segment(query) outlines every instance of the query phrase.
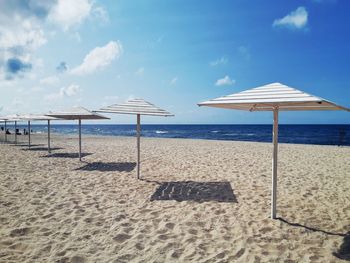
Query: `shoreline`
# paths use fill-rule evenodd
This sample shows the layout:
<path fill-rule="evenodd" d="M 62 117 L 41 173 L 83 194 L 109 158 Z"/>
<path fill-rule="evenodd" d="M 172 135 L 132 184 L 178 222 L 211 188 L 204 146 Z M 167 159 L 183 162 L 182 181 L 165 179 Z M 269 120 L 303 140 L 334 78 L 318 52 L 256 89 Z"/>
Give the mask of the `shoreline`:
<path fill-rule="evenodd" d="M 239 143 L 266 144 L 271 144 L 272 146 L 272 141 L 270 142 L 252 141 L 248 141 L 216 139 L 212 139 L 190 138 L 176 138 L 149 136 L 141 136 L 141 141 L 145 139 L 149 139 L 172 140 L 200 141 L 233 142 Z M 84 137 L 87 138 L 94 138 L 92 137 L 101 138 L 107 138 L 111 139 L 116 138 L 127 139 L 134 138 L 136 141 L 136 136 L 112 135 L 103 135 L 86 133 L 82 133 L 82 141 L 84 141 Z M 327 144 L 295 143 L 289 143 L 279 142 L 278 145 L 290 145 L 313 146 L 337 147 L 346 148 L 350 148 L 350 145 L 343 145 Z M 58 133 L 50 132 L 51 140 L 55 137 L 63 137 L 78 138 L 78 134 L 74 133 Z M 42 137 L 47 138 L 47 133 L 31 133 L 31 138 L 36 137 Z M 1 144 L 3 141 L 3 134 L 0 134 Z M 16 138 L 22 138 L 23 134 Z M 24 135 L 26 139 L 28 135 Z M 12 137 L 8 137 L 8 140 Z M 11 134 L 10 136 L 15 137 Z M 44 138 L 39 138 L 42 139 Z"/>

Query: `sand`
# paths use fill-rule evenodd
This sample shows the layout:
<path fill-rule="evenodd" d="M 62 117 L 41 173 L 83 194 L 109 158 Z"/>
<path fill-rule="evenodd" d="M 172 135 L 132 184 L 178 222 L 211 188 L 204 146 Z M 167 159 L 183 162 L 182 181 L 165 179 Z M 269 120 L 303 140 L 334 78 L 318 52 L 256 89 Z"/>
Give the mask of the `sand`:
<path fill-rule="evenodd" d="M 76 156 L 78 143 L 76 137 L 54 135 L 52 139 L 53 155 L 47 156 L 44 135 L 34 135 L 32 151 L 26 147 L 7 144 L 0 144 L 0 262 L 343 262 L 350 259 L 350 147 L 280 144 L 279 153 L 277 220 L 270 220 L 270 197 L 272 144 L 263 143 L 196 140 L 142 138 L 142 180 L 137 180 L 135 167 L 136 147 L 136 138 L 83 136 L 83 150 L 87 154 L 80 163 Z"/>

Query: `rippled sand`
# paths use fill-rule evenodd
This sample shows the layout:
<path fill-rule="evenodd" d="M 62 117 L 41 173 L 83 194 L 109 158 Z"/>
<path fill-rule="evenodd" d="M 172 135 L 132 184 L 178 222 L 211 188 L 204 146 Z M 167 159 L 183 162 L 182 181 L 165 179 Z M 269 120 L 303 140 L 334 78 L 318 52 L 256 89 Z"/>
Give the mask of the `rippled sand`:
<path fill-rule="evenodd" d="M 83 151 L 88 153 L 80 163 L 75 154 L 78 145 L 76 137 L 53 136 L 52 146 L 57 148 L 50 157 L 45 150 L 45 138 L 34 134 L 32 150 L 22 146 L 0 144 L 0 262 L 345 262 L 339 258 L 350 260 L 350 147 L 342 147 L 280 144 L 279 152 L 278 201 L 278 220 L 270 220 L 271 154 L 273 145 L 262 143 L 174 139 L 142 139 L 142 180 L 137 180 L 135 164 L 136 142 L 135 138 L 83 136 Z"/>

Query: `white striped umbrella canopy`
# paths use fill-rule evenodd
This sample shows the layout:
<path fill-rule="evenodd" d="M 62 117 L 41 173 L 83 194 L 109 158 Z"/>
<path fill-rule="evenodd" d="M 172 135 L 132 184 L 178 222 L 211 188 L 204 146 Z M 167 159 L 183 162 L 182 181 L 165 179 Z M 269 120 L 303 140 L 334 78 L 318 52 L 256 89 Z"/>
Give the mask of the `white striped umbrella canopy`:
<path fill-rule="evenodd" d="M 22 120 L 20 118 L 21 116 L 17 114 L 11 114 L 13 115 L 8 115 L 1 117 L 0 118 L 1 119 L 3 119 L 7 121 L 18 121 Z"/>
<path fill-rule="evenodd" d="M 174 116 L 174 115 L 167 111 L 158 107 L 151 103 L 142 99 L 131 99 L 123 103 L 119 104 L 115 104 L 105 107 L 101 108 L 98 112 L 112 113 L 121 114 L 128 114 L 137 115 L 137 178 L 140 179 L 140 137 L 141 133 L 140 120 L 140 115 L 157 116 L 161 116 L 165 117 Z"/>
<path fill-rule="evenodd" d="M 100 109 L 98 112 L 106 112 L 110 113 L 129 114 L 140 115 L 159 116 L 163 116 L 165 117 L 170 116 L 174 116 L 174 115 L 158 107 L 153 104 L 142 99 L 130 99 L 124 103 L 118 104 L 114 104 Z"/>
<path fill-rule="evenodd" d="M 82 107 L 73 107 L 62 111 L 54 112 L 50 112 L 45 115 L 49 116 L 66 120 L 78 120 L 79 128 L 79 159 L 81 162 L 81 120 L 92 120 L 109 119 L 109 118 L 94 112 Z"/>
<path fill-rule="evenodd" d="M 37 121 L 54 120 L 59 120 L 60 118 L 53 117 L 45 115 L 35 114 L 26 114 L 24 115 L 18 115 L 19 119 L 22 120 Z"/>
<path fill-rule="evenodd" d="M 350 111 L 350 109 L 345 108 L 325 99 L 315 96 L 279 83 L 270 84 L 255 88 L 225 96 L 206 101 L 198 104 L 200 106 L 208 106 L 222 108 L 253 111 L 273 111 L 277 106 L 280 111 L 295 111 L 318 110 L 345 110 Z"/>
<path fill-rule="evenodd" d="M 253 111 L 274 111 L 273 134 L 273 159 L 272 178 L 271 211 L 271 216 L 274 220 L 276 217 L 277 182 L 277 164 L 278 142 L 278 111 L 297 111 L 320 110 L 341 110 L 350 111 L 350 109 L 336 104 L 332 102 L 285 85 L 280 83 L 272 83 L 270 84 L 214 99 L 199 103 L 198 106 L 205 106 L 230 109 Z"/>
<path fill-rule="evenodd" d="M 53 112 L 49 112 L 49 113 L 44 115 L 54 117 L 66 120 L 83 120 L 81 119 L 89 120 L 108 119 L 110 119 L 109 118 L 92 111 L 89 110 L 83 107 L 80 107 L 76 106 L 78 107 L 74 107 L 61 111 Z"/>

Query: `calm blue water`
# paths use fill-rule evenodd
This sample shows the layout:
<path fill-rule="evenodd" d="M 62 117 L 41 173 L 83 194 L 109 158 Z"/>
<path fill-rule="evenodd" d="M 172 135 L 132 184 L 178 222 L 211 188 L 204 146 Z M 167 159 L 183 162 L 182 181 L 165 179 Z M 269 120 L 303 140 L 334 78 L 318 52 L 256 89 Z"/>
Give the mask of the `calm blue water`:
<path fill-rule="evenodd" d="M 272 125 L 142 125 L 142 136 L 149 137 L 174 138 L 208 139 L 217 140 L 251 141 L 262 142 L 272 142 Z M 279 125 L 279 142 L 288 143 L 309 144 L 336 145 L 340 144 L 350 146 L 350 125 Z M 133 136 L 136 134 L 135 129 L 135 125 L 89 125 L 82 125 L 82 134 L 116 136 Z M 60 125 L 52 124 L 52 132 L 64 134 L 75 134 L 79 131 L 77 125 Z M 33 132 L 46 132 L 47 127 L 44 125 L 32 125 Z M 25 126 L 20 126 L 21 129 L 28 128 Z M 10 130 L 14 127 L 9 126 Z"/>

